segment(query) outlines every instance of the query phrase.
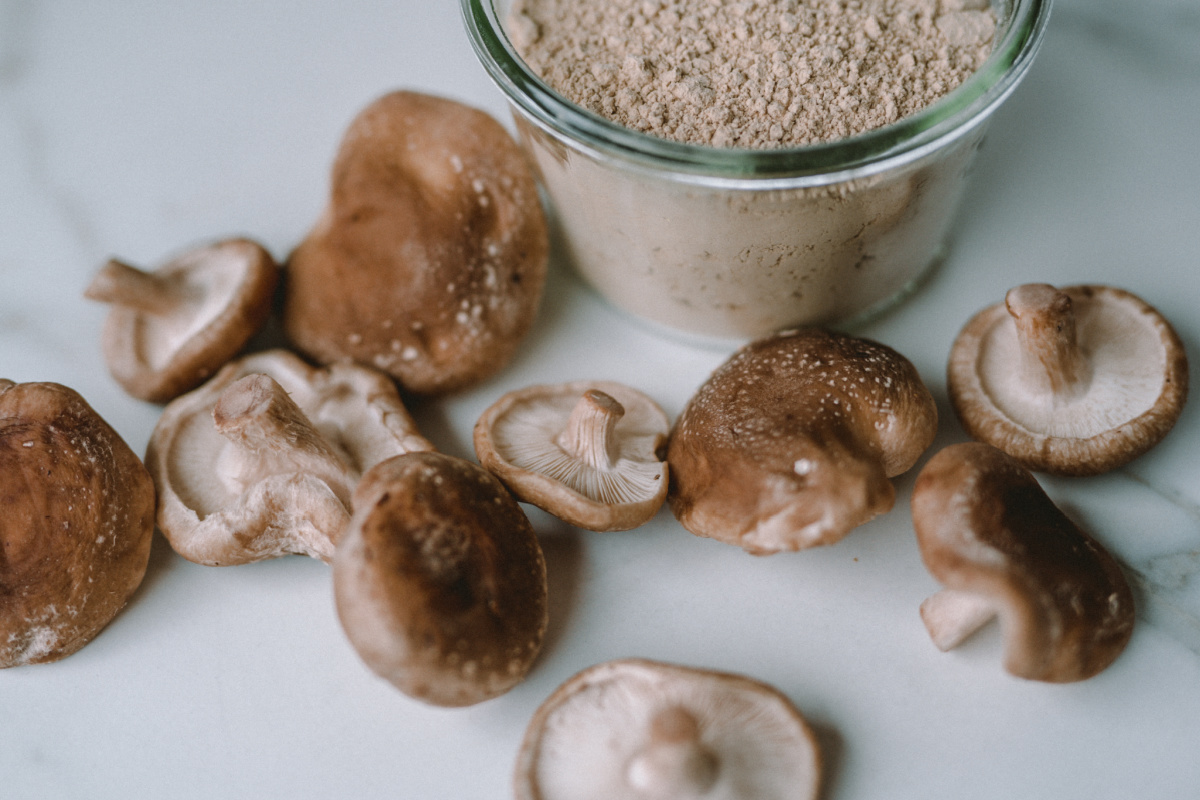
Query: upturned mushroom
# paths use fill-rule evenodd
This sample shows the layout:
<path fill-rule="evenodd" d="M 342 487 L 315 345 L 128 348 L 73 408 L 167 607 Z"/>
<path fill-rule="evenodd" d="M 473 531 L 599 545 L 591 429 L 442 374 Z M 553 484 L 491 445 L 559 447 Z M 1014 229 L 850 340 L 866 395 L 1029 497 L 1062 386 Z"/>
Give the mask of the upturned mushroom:
<path fill-rule="evenodd" d="M 1153 308 L 1127 291 L 1104 286 L 1082 285 L 1060 289 L 1044 284 L 1025 284 L 1008 291 L 1005 302 L 983 310 L 968 322 L 954 342 L 948 365 L 948 389 L 955 411 L 971 438 L 997 446 L 1030 469 L 1065 475 L 1094 475 L 1119 467 L 1150 449 L 1169 433 L 1182 411 L 1188 391 L 1188 366 L 1183 344 L 1169 323 Z"/>
<path fill-rule="evenodd" d="M 329 562 L 341 532 L 350 518 L 350 499 L 361 474 L 383 459 L 407 452 L 432 449 L 432 445 L 420 435 L 391 381 L 383 374 L 357 365 L 336 364 L 324 369 L 312 368 L 287 351 L 277 350 L 248 356 L 225 367 L 210 382 L 168 404 L 153 432 L 147 454 L 147 463 L 159 492 L 158 525 L 174 549 L 188 560 L 215 566 L 242 564 L 296 552 Z"/>
<path fill-rule="evenodd" d="M 738 545 L 755 555 L 791 551 L 838 541 L 853 528 L 892 508 L 896 492 L 889 478 L 908 470 L 933 441 L 937 422 L 936 404 L 911 363 L 894 350 L 875 342 L 817 329 L 783 332 L 745 346 L 715 372 L 687 404 L 672 433 L 668 453 L 671 475 L 669 502 L 678 519 L 691 533 Z"/>
<path fill-rule="evenodd" d="M 466 706 L 504 694 L 524 678 L 540 650 L 547 621 L 547 588 L 544 556 L 531 524 L 513 497 L 493 475 L 472 462 L 436 453 L 413 453 L 384 461 L 365 474 L 354 495 L 354 516 L 333 561 L 333 580 L 337 611 L 347 637 L 368 667 L 407 695 L 437 706 Z"/>
<path fill-rule="evenodd" d="M 133 397 L 157 403 L 166 402 L 199 385 L 239 352 L 268 319 L 279 272 L 276 262 L 260 244 L 239 237 L 190 250 L 152 271 L 144 271 L 114 259 L 101 268 L 85 292 L 86 297 L 112 305 L 103 332 L 102 346 L 107 366 L 114 379 Z"/>
<path fill-rule="evenodd" d="M 528 726 L 517 761 L 515 779 L 517 800 L 583 800 L 590 797 L 623 800 L 810 800 L 820 792 L 822 763 L 815 735 L 794 704 L 772 687 L 743 676 L 637 659 L 609 661 L 584 670 L 565 682 L 540 706 Z"/>
<path fill-rule="evenodd" d="M 506 394 L 484 412 L 473 430 L 476 454 L 483 466 L 497 475 L 516 496 L 576 526 L 597 531 L 626 530 L 645 523 L 659 510 L 668 492 L 667 465 L 660 455 L 670 427 L 667 416 L 650 397 L 616 382 L 582 381 L 552 386 L 534 386 Z"/>
<path fill-rule="evenodd" d="M 154 522 L 154 487 L 144 465 L 120 437 L 75 390 L 53 383 L 20 383 L 0 379 L 0 547 L 0 668 L 55 661 L 74 653 L 93 639 L 119 612 L 143 580 L 148 561 Z"/>
<path fill-rule="evenodd" d="M 930 572 L 945 588 L 924 602 L 920 613 L 935 645 L 949 651 L 997 616 L 1003 629 L 1006 671 L 1021 678 L 1051 682 L 1069 682 L 1087 679 L 1109 666 L 1125 648 L 1133 629 L 1135 612 L 1132 593 L 1115 559 L 1053 504 L 1028 470 L 1001 451 L 979 442 L 948 446 L 931 459 L 918 476 L 912 500 L 912 517 L 923 561 Z"/>
<path fill-rule="evenodd" d="M 549 250 L 546 224 L 533 175 L 524 156 L 502 126 L 487 114 L 450 100 L 411 92 L 393 92 L 370 104 L 350 125 L 334 163 L 329 204 L 311 232 L 289 259 L 283 314 L 285 332 L 298 350 L 323 363 L 350 359 L 386 371 L 412 393 L 441 393 L 482 380 L 507 364 L 531 325 L 543 291 Z"/>

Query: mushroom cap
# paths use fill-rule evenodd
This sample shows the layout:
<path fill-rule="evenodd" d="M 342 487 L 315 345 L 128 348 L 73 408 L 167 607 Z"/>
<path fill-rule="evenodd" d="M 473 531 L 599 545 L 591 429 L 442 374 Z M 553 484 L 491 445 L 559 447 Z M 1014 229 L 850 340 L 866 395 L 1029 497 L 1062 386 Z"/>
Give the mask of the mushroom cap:
<path fill-rule="evenodd" d="M 466 706 L 503 694 L 523 679 L 540 651 L 547 620 L 547 587 L 544 557 L 532 526 L 516 501 L 493 475 L 472 462 L 436 453 L 412 453 L 387 460 L 365 474 L 354 495 L 354 515 L 332 564 L 337 611 L 347 637 L 368 667 L 407 695 L 436 706 Z"/>
<path fill-rule="evenodd" d="M 646 522 L 658 511 L 667 496 L 667 464 L 659 455 L 671 426 L 663 410 L 645 394 L 611 381 L 579 381 L 564 384 L 532 386 L 504 395 L 481 415 L 474 429 L 475 451 L 483 466 L 493 472 L 522 501 L 531 503 L 575 526 L 596 531 L 626 530 Z M 581 448 L 562 440 L 577 409 L 587 412 L 578 427 L 587 427 L 590 434 Z"/>
<path fill-rule="evenodd" d="M 1017 677 L 1050 682 L 1068 682 L 1086 679 L 1102 671 L 1122 652 L 1132 633 L 1135 613 L 1133 595 L 1115 559 L 1053 504 L 1028 470 L 1001 451 L 979 442 L 948 446 L 933 457 L 918 475 L 912 500 L 913 522 L 923 560 L 930 573 L 948 589 L 970 595 L 992 606 L 1000 618 L 1005 644 L 1005 668 Z"/>
<path fill-rule="evenodd" d="M 162 404 L 199 385 L 237 354 L 264 325 L 271 312 L 273 296 L 279 277 L 279 267 L 263 246 L 241 237 L 189 250 L 153 271 L 152 277 L 168 288 L 176 302 L 151 305 L 152 310 L 129 304 L 116 296 L 107 272 L 102 270 L 87 291 L 87 296 L 112 303 L 102 335 L 102 349 L 111 375 L 132 397 Z"/>
<path fill-rule="evenodd" d="M 353 360 L 385 370 L 413 393 L 441 393 L 482 380 L 506 365 L 532 324 L 543 291 L 549 251 L 547 228 L 534 177 L 522 153 L 503 127 L 487 114 L 450 100 L 411 92 L 393 92 L 370 105 L 350 124 L 334 164 L 329 205 L 309 235 L 290 257 L 283 312 L 285 332 L 297 348 L 319 362 Z"/>
<path fill-rule="evenodd" d="M 1019 367 L 1022 357 L 1016 323 L 1005 302 L 978 312 L 961 331 L 952 348 L 948 366 L 948 391 L 956 413 L 971 438 L 997 446 L 1028 468 L 1062 475 L 1094 475 L 1119 467 L 1150 449 L 1170 431 L 1182 411 L 1188 391 L 1188 366 L 1183 344 L 1170 324 L 1151 306 L 1127 291 L 1106 286 L 1078 285 L 1057 290 L 1068 297 L 1074 312 L 1078 346 L 1088 363 L 1088 377 L 1074 393 L 1053 392 Z M 1029 285 L 1012 290 L 1052 288 L 1040 285 Z"/>
<path fill-rule="evenodd" d="M 736 544 L 753 553 L 765 554 L 837 542 L 854 527 L 893 507 L 896 492 L 888 478 L 908 470 L 934 439 L 938 417 L 934 400 L 912 364 L 893 349 L 871 341 L 816 329 L 784 332 L 747 344 L 718 369 L 688 402 L 671 435 L 668 456 L 671 472 L 670 506 L 683 526 L 694 534 Z"/>
<path fill-rule="evenodd" d="M 816 797 L 820 787 L 822 765 L 816 736 L 794 705 L 775 688 L 743 676 L 637 659 L 623 659 L 594 665 L 566 681 L 539 707 L 528 726 L 517 761 L 515 779 L 517 800 L 625 799 L 798 800 Z"/>
<path fill-rule="evenodd" d="M 212 380 L 167 405 L 151 436 L 146 461 L 159 492 L 158 525 L 176 552 L 194 562 L 217 566 L 247 563 L 297 552 L 330 561 L 335 544 L 350 516 L 348 501 L 359 476 L 373 465 L 392 456 L 411 451 L 432 449 L 432 445 L 419 434 L 394 385 L 383 373 L 349 363 L 314 369 L 287 351 L 273 350 L 246 356 L 225 366 Z M 219 431 L 213 413 L 224 394 L 238 381 L 256 375 L 266 375 L 287 393 L 301 414 L 301 427 L 311 426 L 299 435 L 277 436 L 282 453 L 256 459 L 242 456 L 238 445 Z M 332 471 L 341 471 L 340 481 L 301 459 L 299 446 L 311 443 L 333 455 Z"/>
<path fill-rule="evenodd" d="M 115 431 L 72 389 L 53 383 L 0 383 L 0 549 L 0 668 L 55 661 L 72 654 L 89 642 L 114 618 L 140 584 L 147 568 L 154 522 L 154 487 L 143 464 Z"/>

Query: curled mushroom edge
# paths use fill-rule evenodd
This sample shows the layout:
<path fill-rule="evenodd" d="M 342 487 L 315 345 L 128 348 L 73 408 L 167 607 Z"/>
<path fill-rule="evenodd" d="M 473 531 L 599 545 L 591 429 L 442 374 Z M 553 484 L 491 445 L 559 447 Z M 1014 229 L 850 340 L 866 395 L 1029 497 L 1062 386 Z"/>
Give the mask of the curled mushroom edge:
<path fill-rule="evenodd" d="M 907 471 L 935 439 L 937 424 L 937 406 L 914 366 L 895 350 L 876 342 L 816 328 L 782 332 L 748 344 L 717 369 L 690 399 L 671 433 L 667 458 L 671 469 L 670 508 L 690 533 L 732 543 L 758 556 L 836 543 L 854 528 L 893 508 L 896 493 L 890 478 Z"/>
<path fill-rule="evenodd" d="M 963 328 L 954 342 L 947 365 L 948 391 L 954 410 L 970 437 L 1001 449 L 1030 469 L 1061 475 L 1096 475 L 1118 468 L 1151 449 L 1167 435 L 1181 414 L 1188 394 L 1188 365 L 1183 342 L 1160 312 L 1132 293 L 1109 286 L 1081 285 L 1059 288 L 1046 284 L 1024 284 L 1009 290 L 1004 301 L 978 312 Z"/>
<path fill-rule="evenodd" d="M 605 662 L 584 669 L 563 683 L 541 704 L 527 726 L 514 771 L 517 800 L 571 800 L 600 797 L 658 800 L 745 800 L 813 800 L 821 787 L 822 759 L 816 736 L 800 712 L 782 693 L 767 684 L 742 675 L 629 657 Z"/>
<path fill-rule="evenodd" d="M 917 477 L 912 500 L 913 523 L 925 568 L 945 587 L 922 603 L 920 613 L 932 641 L 942 651 L 953 649 L 993 619 L 999 621 L 1004 642 L 1004 667 L 1010 674 L 1025 679 L 1057 683 L 1085 680 L 1104 670 L 1120 655 L 1133 632 L 1135 612 L 1132 592 L 1115 558 L 1056 507 L 1027 469 L 998 449 L 980 442 L 951 445 L 932 457 Z"/>
<path fill-rule="evenodd" d="M 531 503 L 577 527 L 598 531 L 628 530 L 644 523 L 656 514 L 666 498 L 669 483 L 668 466 L 662 455 L 670 424 L 663 410 L 645 394 L 613 381 L 578 381 L 561 384 L 532 386 L 503 395 L 482 414 L 474 429 L 474 448 L 482 465 L 497 475 L 520 500 Z"/>
<path fill-rule="evenodd" d="M 330 563 L 340 534 L 349 520 L 352 494 L 363 471 L 392 455 L 434 448 L 419 432 L 387 375 L 349 363 L 314 369 L 289 352 L 276 350 L 249 355 L 224 367 L 210 382 L 168 404 L 151 436 L 146 461 L 159 491 L 158 524 L 174 550 L 190 561 L 215 566 L 243 564 L 289 554 L 304 554 Z"/>

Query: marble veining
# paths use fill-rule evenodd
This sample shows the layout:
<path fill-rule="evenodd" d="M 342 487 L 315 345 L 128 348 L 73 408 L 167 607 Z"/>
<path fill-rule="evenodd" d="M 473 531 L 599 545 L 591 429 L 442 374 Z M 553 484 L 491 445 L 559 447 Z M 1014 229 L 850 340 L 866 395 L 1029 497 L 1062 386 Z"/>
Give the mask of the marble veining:
<path fill-rule="evenodd" d="M 920 563 L 906 507 L 914 476 L 901 477 L 898 507 L 833 547 L 764 559 L 685 534 L 666 512 L 640 531 L 592 536 L 534 514 L 552 572 L 552 638 L 526 685 L 485 706 L 450 713 L 413 703 L 367 673 L 346 644 L 334 614 L 324 565 L 295 559 L 221 570 L 190 565 L 157 541 L 147 580 L 130 605 L 94 643 L 57 665 L 0 671 L 0 794 L 6 798 L 207 797 L 504 797 L 521 732 L 537 704 L 571 673 L 602 659 L 636 654 L 743 672 L 778 686 L 811 715 L 830 750 L 831 778 L 824 798 L 1186 797 L 1200 781 L 1200 506 L 1200 282 L 1193 238 L 1200 198 L 1200 6 L 1193 0 L 1056 0 L 1043 52 L 987 133 L 959 236 L 945 265 L 911 300 L 863 332 L 910 355 L 947 409 L 940 374 L 950 341 L 969 315 L 1020 281 L 1105 282 L 1139 292 L 1172 319 L 1192 357 L 1193 397 L 1173 433 L 1149 454 L 1112 474 L 1086 479 L 1039 477 L 1052 499 L 1121 560 L 1136 591 L 1141 622 L 1126 653 L 1104 674 L 1078 685 L 1050 687 L 1019 682 L 1003 674 L 994 632 L 944 655 L 930 645 L 915 609 L 936 587 Z M 204 2 L 136 0 L 103 6 L 59 0 L 0 0 L 0 378 L 68 382 L 93 403 L 137 450 L 144 450 L 159 409 L 125 397 L 104 370 L 98 347 L 104 309 L 80 296 L 93 270 L 111 254 L 144 261 L 218 235 L 262 233 L 279 257 L 300 239 L 320 209 L 343 109 L 400 85 L 453 96 L 507 118 L 504 102 L 473 58 L 453 0 Z M 473 421 L 500 393 L 526 385 L 582 378 L 622 379 L 676 411 L 726 354 L 692 348 L 629 323 L 569 276 L 555 274 L 549 299 L 522 354 L 502 376 L 475 390 L 415 406 L 416 415 L 443 450 L 469 455 Z M 963 437 L 948 416 L 939 443 Z"/>

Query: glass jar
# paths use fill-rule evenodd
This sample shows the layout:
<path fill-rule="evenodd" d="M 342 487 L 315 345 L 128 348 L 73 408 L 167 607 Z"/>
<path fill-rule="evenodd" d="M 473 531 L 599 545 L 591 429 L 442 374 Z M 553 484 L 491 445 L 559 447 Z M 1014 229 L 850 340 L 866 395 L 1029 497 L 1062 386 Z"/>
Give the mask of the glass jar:
<path fill-rule="evenodd" d="M 883 311 L 907 295 L 943 255 L 969 172 L 991 114 L 1024 77 L 1042 41 L 1050 0 L 992 0 L 998 23 L 990 56 L 966 81 L 933 105 L 889 125 L 839 141 L 808 146 L 765 150 L 725 149 L 664 140 L 622 126 L 576 106 L 553 91 L 524 64 L 504 30 L 510 0 L 461 0 L 468 33 L 478 56 L 511 105 L 521 143 L 533 160 L 552 206 L 552 220 L 563 257 L 608 301 L 639 318 L 698 337 L 723 340 L 754 338 L 782 328 L 805 324 L 852 325 Z"/>

